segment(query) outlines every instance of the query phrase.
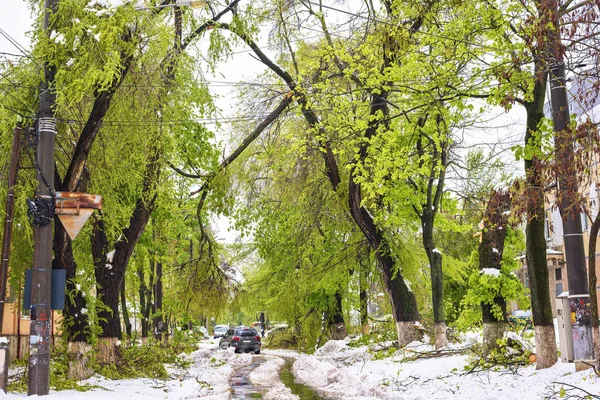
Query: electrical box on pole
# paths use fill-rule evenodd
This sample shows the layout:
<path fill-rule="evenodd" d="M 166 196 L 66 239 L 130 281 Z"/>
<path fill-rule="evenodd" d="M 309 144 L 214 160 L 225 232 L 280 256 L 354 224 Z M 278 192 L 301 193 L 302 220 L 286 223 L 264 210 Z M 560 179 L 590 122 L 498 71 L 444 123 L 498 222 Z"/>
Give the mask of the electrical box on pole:
<path fill-rule="evenodd" d="M 573 340 L 571 316 L 568 292 L 565 292 L 559 296 L 556 300 L 557 320 L 561 359 L 564 363 L 573 362 L 574 358 Z"/>

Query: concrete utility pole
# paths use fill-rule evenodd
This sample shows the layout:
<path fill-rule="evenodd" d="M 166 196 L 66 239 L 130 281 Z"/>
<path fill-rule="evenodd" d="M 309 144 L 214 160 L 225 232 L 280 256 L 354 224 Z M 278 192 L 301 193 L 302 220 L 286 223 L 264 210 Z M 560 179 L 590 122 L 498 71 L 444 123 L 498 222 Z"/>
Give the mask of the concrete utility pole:
<path fill-rule="evenodd" d="M 8 184 L 8 191 L 6 205 L 6 211 L 2 247 L 2 254 L 0 263 L 0 334 L 3 333 L 3 319 L 6 294 L 7 278 L 9 264 L 11 241 L 12 243 L 12 231 L 14 212 L 14 187 L 16 184 L 19 160 L 19 153 L 21 133 L 21 127 L 17 126 L 14 130 L 13 139 L 9 169 Z"/>
<path fill-rule="evenodd" d="M 566 86 L 563 46 L 561 42 L 557 0 L 553 0 L 548 3 L 549 8 L 548 12 L 554 25 L 554 29 L 549 30 L 546 50 L 549 57 L 549 77 L 551 96 L 552 114 L 555 136 L 555 153 L 556 161 L 561 167 L 557 178 L 560 201 L 558 205 L 562 218 L 564 237 L 564 248 L 567 266 L 570 312 L 572 325 L 574 356 L 575 361 L 593 360 L 593 348 L 588 285 L 584 244 L 583 240 L 581 219 L 579 209 L 572 199 L 579 190 L 578 183 L 576 178 L 578 174 L 574 169 L 572 136 L 568 135 L 570 120 L 570 112 Z"/>
<path fill-rule="evenodd" d="M 55 100 L 55 96 L 51 88 L 55 74 L 55 68 L 44 63 L 44 80 L 40 85 L 39 110 L 39 116 L 37 134 L 37 157 L 36 161 L 38 185 L 36 197 L 33 201 L 28 202 L 34 226 L 34 251 L 32 273 L 30 331 L 30 353 L 28 375 L 28 395 L 47 395 L 49 391 L 51 307 L 52 234 L 52 221 L 54 213 L 54 143 L 56 131 L 56 121 L 53 108 Z M 44 31 L 49 35 L 50 16 L 57 8 L 59 0 L 45 0 Z"/>

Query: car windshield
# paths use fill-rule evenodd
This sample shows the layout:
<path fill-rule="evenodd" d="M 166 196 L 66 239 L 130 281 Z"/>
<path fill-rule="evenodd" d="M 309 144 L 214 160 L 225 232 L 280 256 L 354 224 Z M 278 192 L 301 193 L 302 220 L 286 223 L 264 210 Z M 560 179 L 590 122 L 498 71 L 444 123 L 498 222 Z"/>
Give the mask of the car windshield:
<path fill-rule="evenodd" d="M 253 329 L 240 329 L 235 331 L 235 335 L 238 336 L 247 336 L 245 337 L 252 336 L 257 336 L 257 332 Z"/>
<path fill-rule="evenodd" d="M 226 326 L 215 326 L 214 331 L 224 332 L 228 330 L 228 327 Z"/>

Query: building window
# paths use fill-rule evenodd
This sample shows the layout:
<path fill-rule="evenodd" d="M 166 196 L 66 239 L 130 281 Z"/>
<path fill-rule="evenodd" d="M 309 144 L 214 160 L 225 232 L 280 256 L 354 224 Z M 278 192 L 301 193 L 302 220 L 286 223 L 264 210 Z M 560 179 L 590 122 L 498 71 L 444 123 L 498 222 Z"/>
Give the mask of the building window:
<path fill-rule="evenodd" d="M 562 279 L 562 269 L 560 268 L 556 268 L 555 271 L 555 280 L 557 281 L 561 281 Z"/>
<path fill-rule="evenodd" d="M 556 297 L 558 297 L 562 292 L 563 294 L 563 284 L 561 283 L 556 283 Z"/>
<path fill-rule="evenodd" d="M 529 288 L 529 280 L 527 271 L 524 271 L 524 276 L 523 274 L 524 278 L 523 280 L 524 282 L 524 286 L 525 288 Z"/>

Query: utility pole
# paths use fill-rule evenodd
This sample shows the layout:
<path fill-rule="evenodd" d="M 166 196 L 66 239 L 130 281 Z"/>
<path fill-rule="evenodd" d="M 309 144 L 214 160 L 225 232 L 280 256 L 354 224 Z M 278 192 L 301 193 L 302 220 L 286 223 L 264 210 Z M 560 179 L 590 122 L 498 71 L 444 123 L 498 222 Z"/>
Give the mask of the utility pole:
<path fill-rule="evenodd" d="M 37 142 L 36 167 L 37 171 L 38 187 L 35 199 L 28 202 L 34 228 L 34 251 L 32 271 L 30 332 L 30 352 L 28 374 L 28 395 L 45 395 L 49 393 L 51 306 L 52 232 L 52 221 L 54 214 L 54 143 L 56 131 L 56 121 L 53 110 L 55 98 L 52 88 L 56 68 L 44 62 L 44 79 L 40 86 L 39 103 L 39 117 L 37 131 Z M 59 0 L 45 0 L 44 31 L 47 36 L 50 32 L 50 16 L 57 8 Z"/>
<path fill-rule="evenodd" d="M 558 5 L 556 0 L 552 0 L 547 3 L 548 8 L 546 12 L 554 27 L 548 30 L 546 51 L 548 55 L 552 113 L 555 136 L 555 152 L 556 162 L 559 166 L 558 181 L 559 202 L 558 207 L 562 217 L 564 241 L 564 248 L 567 266 L 570 312 L 572 325 L 574 357 L 575 361 L 590 360 L 594 359 L 591 322 L 591 315 L 589 307 L 589 293 L 581 219 L 578 205 L 573 202 L 574 195 L 579 191 L 577 176 L 577 172 L 574 168 L 572 135 L 567 134 L 571 131 L 569 101 L 567 96 L 564 61 L 564 47 L 561 42 Z"/>
<path fill-rule="evenodd" d="M 8 184 L 8 191 L 6 205 L 6 213 L 4 227 L 2 247 L 2 252 L 0 264 L 0 334 L 3 333 L 3 318 L 5 305 L 7 278 L 9 264 L 11 241 L 12 243 L 12 231 L 14 212 L 14 188 L 16 184 L 18 169 L 21 131 L 21 127 L 17 126 L 14 130 L 13 139 L 9 169 Z"/>

